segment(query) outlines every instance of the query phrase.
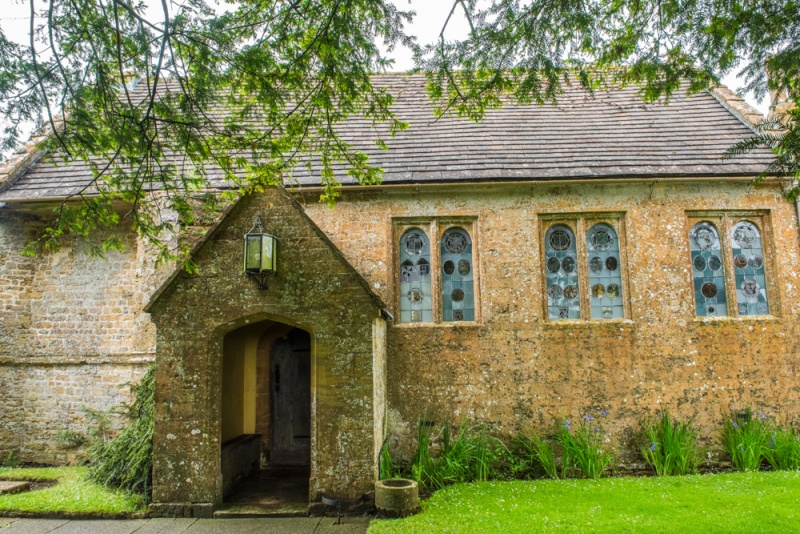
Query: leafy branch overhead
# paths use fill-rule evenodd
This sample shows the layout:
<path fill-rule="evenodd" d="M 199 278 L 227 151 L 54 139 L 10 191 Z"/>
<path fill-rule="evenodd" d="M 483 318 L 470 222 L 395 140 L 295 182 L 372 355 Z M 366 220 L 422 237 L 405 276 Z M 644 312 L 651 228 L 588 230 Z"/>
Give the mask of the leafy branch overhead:
<path fill-rule="evenodd" d="M 63 162 L 85 161 L 95 180 L 74 195 L 85 202 L 63 202 L 57 209 L 58 219 L 29 250 L 39 247 L 56 248 L 63 234 L 86 235 L 98 225 L 115 225 L 119 218 L 113 202 L 123 200 L 140 234 L 159 248 L 163 259 L 174 259 L 174 252 L 163 241 L 175 227 L 151 198 L 164 196 L 181 221 L 189 224 L 193 216 L 189 195 L 223 182 L 238 191 L 252 191 L 280 182 L 297 165 L 316 165 L 324 188 L 322 200 L 333 202 L 338 184 L 334 170 L 339 165 L 360 183 L 378 183 L 381 170 L 370 166 L 367 158 L 343 141 L 335 125 L 350 116 L 360 114 L 389 136 L 406 126 L 391 114 L 392 96 L 371 84 L 370 74 L 388 68 L 387 52 L 400 43 L 410 43 L 402 28 L 410 15 L 385 2 L 372 0 L 299 0 L 238 3 L 225 12 L 215 12 L 203 0 L 161 1 L 161 19 L 148 20 L 144 4 L 126 0 L 74 0 L 47 3 L 41 0 L 30 0 L 31 39 L 28 48 L 0 37 L 0 112 L 9 122 L 2 139 L 4 149 L 17 144 L 18 126 L 32 120 L 47 123 L 52 131 L 51 148 Z M 119 248 L 119 241 L 112 237 L 103 248 Z"/>
<path fill-rule="evenodd" d="M 337 124 L 359 115 L 373 125 L 378 146 L 406 125 L 392 114 L 392 96 L 372 83 L 370 74 L 391 69 L 390 55 L 396 46 L 411 46 L 419 69 L 429 74 L 429 90 L 438 114 L 454 113 L 477 121 L 509 95 L 521 102 L 556 102 L 565 83 L 576 83 L 591 91 L 622 85 L 638 85 L 644 100 L 668 99 L 675 90 L 701 91 L 715 85 L 721 76 L 738 69 L 746 79 L 746 89 L 761 97 L 776 91 L 796 105 L 800 99 L 800 4 L 795 0 L 454 0 L 436 41 L 421 47 L 404 30 L 412 15 L 387 0 L 248 0 L 212 7 L 203 0 L 63 0 L 25 0 L 30 9 L 30 43 L 17 45 L 0 33 L 0 113 L 6 120 L 1 149 L 18 144 L 19 125 L 38 120 L 52 130 L 50 150 L 63 162 L 84 162 L 95 179 L 73 195 L 84 202 L 65 201 L 57 208 L 57 219 L 29 249 L 56 248 L 64 234 L 88 235 L 95 227 L 119 223 L 121 204 L 141 235 L 159 249 L 161 259 L 187 258 L 187 249 L 173 248 L 166 242 L 194 218 L 192 197 L 210 188 L 227 187 L 231 196 L 285 181 L 298 166 L 309 166 L 324 186 L 321 200 L 332 203 L 337 195 L 338 177 L 345 171 L 361 184 L 379 183 L 382 171 L 345 141 Z M 729 156 L 766 144 L 776 153 L 775 165 L 766 171 L 791 182 L 798 178 L 797 112 L 789 112 L 777 134 L 766 122 L 755 140 L 732 148 Z M 464 39 L 449 40 L 449 26 L 460 17 L 470 30 Z M 119 239 L 111 237 L 97 252 L 122 246 Z M 175 217 L 162 212 L 167 205 Z"/>

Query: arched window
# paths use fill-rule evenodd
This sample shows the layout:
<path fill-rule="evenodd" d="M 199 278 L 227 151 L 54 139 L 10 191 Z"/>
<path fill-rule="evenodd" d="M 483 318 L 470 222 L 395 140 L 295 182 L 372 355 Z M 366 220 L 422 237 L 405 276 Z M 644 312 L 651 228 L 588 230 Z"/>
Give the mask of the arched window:
<path fill-rule="evenodd" d="M 443 234 L 441 243 L 442 283 L 442 320 L 446 322 L 457 321 L 475 321 L 474 274 L 474 268 L 472 256 L 472 242 L 468 233 L 460 228 L 450 228 Z"/>
<path fill-rule="evenodd" d="M 431 270 L 430 265 L 430 245 L 429 240 L 425 232 L 419 229 L 410 229 L 403 234 L 400 240 L 400 322 L 432 322 Z"/>
<path fill-rule="evenodd" d="M 620 263 L 620 248 L 617 234 L 613 228 L 606 224 L 596 224 L 589 229 L 587 236 L 588 277 L 590 292 L 590 310 L 592 319 L 611 319 L 624 317 L 624 308 L 622 294 L 622 283 Z"/>
<path fill-rule="evenodd" d="M 749 221 L 741 221 L 734 225 L 731 232 L 731 246 L 732 250 L 738 310 L 739 316 L 769 314 L 769 308 L 766 291 L 763 250 L 761 235 L 757 226 Z"/>
<path fill-rule="evenodd" d="M 562 225 L 555 225 L 548 230 L 545 237 L 545 261 L 548 307 L 548 315 L 550 319 L 580 319 L 580 301 L 579 294 L 576 243 L 574 233 L 569 227 Z"/>
<path fill-rule="evenodd" d="M 692 263 L 692 268 L 697 316 L 724 316 L 728 314 L 727 307 L 724 273 L 719 235 L 716 228 L 708 222 L 699 222 L 690 230 L 690 244 Z"/>

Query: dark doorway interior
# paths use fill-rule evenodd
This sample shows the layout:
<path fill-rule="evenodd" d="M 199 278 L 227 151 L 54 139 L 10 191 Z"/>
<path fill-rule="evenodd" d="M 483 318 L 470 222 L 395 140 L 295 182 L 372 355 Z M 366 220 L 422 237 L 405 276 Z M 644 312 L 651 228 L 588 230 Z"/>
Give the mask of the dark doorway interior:
<path fill-rule="evenodd" d="M 270 359 L 271 432 L 272 436 L 269 457 L 269 466 L 310 466 L 310 335 L 302 330 L 294 329 L 286 337 L 276 340 L 272 346 Z"/>

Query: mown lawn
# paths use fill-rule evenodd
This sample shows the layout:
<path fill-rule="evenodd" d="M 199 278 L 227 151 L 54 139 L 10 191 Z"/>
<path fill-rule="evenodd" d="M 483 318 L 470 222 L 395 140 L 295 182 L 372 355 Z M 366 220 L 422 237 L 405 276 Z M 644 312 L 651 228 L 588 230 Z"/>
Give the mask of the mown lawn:
<path fill-rule="evenodd" d="M 800 472 L 755 472 L 676 477 L 610 478 L 591 480 L 547 480 L 477 483 L 456 485 L 437 492 L 423 506 L 422 513 L 405 519 L 372 521 L 369 534 L 394 533 L 468 532 L 479 533 L 584 532 L 800 532 Z"/>
<path fill-rule="evenodd" d="M 56 481 L 53 486 L 33 491 L 8 495 L 0 495 L 0 511 L 5 512 L 12 511 L 25 513 L 75 515 L 104 517 L 123 515 L 143 510 L 140 498 L 127 493 L 110 489 L 88 481 L 86 477 L 87 471 L 86 467 L 50 467 L 48 468 L 0 468 L 0 480 Z"/>

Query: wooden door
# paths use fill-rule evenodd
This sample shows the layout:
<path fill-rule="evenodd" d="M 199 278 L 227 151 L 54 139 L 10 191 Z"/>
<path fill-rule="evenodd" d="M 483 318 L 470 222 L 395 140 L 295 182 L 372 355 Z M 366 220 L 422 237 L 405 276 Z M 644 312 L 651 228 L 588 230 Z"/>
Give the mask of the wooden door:
<path fill-rule="evenodd" d="M 277 340 L 273 345 L 270 361 L 271 368 L 272 432 L 270 463 L 274 465 L 310 465 L 310 337 L 305 331 L 293 330 L 287 338 Z"/>

